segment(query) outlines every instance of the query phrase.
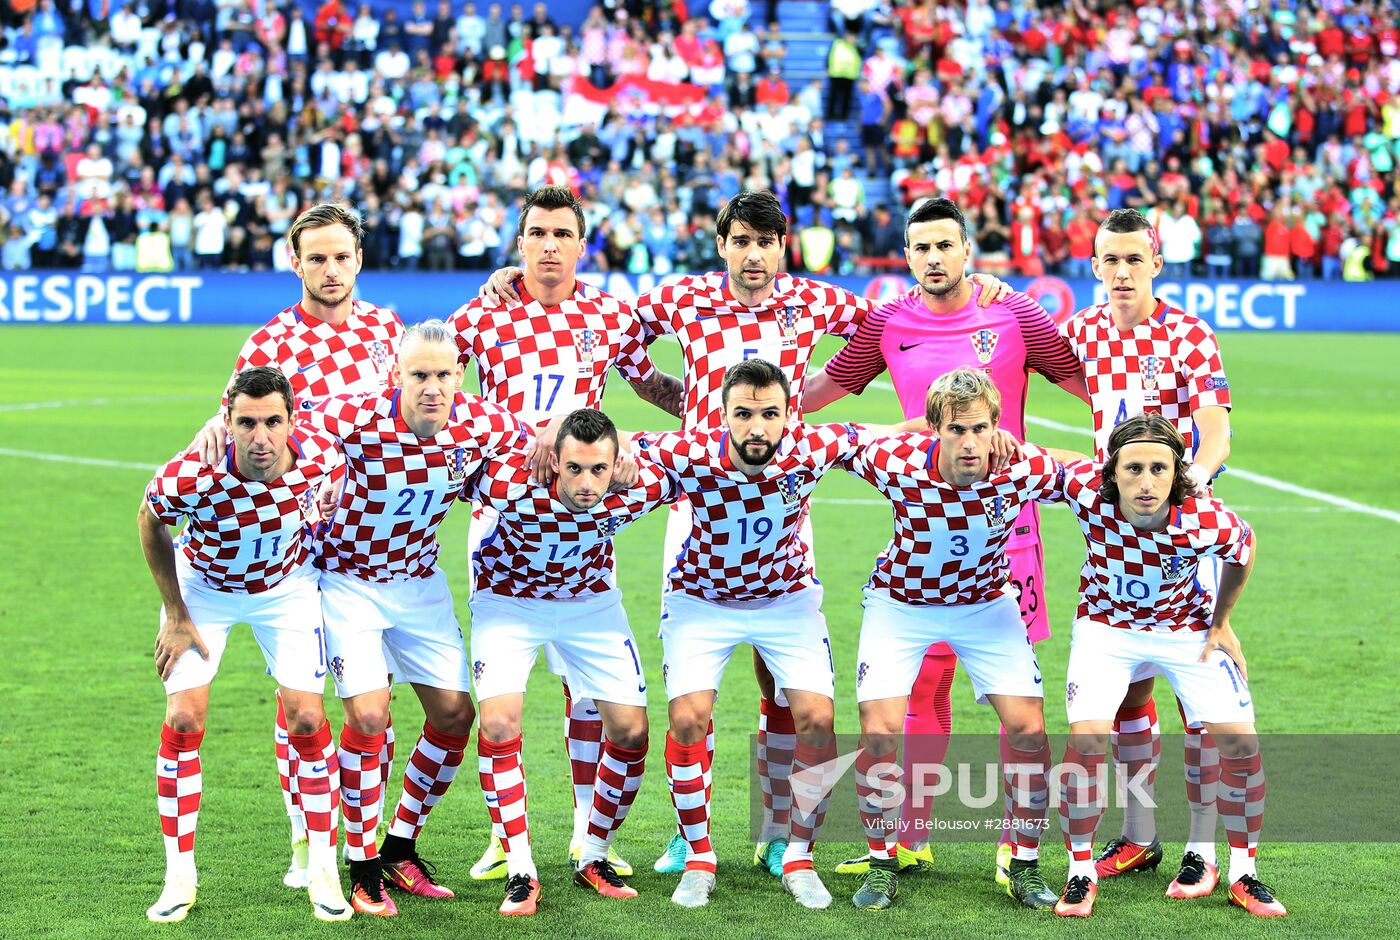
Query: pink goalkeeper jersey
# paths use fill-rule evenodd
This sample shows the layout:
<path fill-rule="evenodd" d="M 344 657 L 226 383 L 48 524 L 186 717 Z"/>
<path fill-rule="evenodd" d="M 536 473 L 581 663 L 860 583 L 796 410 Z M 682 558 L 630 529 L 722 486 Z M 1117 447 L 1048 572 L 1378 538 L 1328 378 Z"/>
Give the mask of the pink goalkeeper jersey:
<path fill-rule="evenodd" d="M 1000 427 L 1025 440 L 1024 410 L 1029 372 L 1035 370 L 1055 384 L 1074 377 L 1082 367 L 1068 340 L 1061 336 L 1049 314 L 1028 295 L 1016 291 L 983 309 L 975 301 L 982 288 L 974 283 L 972 296 L 966 306 L 952 313 L 936 313 L 925 307 L 919 287 L 874 309 L 864 320 L 851 340 L 824 366 L 827 375 L 848 392 L 859 394 L 887 368 L 907 419 L 924 415 L 927 390 L 935 378 L 960 367 L 980 368 L 989 374 L 1001 395 Z M 1028 503 L 1018 518 L 1009 545 L 1015 548 L 1038 540 L 1036 508 Z"/>

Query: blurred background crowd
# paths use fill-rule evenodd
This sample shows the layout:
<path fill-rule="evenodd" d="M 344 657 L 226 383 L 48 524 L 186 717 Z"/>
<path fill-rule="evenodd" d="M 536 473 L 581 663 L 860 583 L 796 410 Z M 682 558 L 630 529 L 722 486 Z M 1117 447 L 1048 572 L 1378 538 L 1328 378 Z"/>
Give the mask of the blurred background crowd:
<path fill-rule="evenodd" d="M 947 194 L 968 212 L 978 269 L 1004 275 L 1087 277 L 1096 222 L 1110 208 L 1138 206 L 1157 224 L 1168 276 L 1366 279 L 1400 274 L 1400 16 L 1392 2 L 1171 0 L 1156 3 L 890 0 L 538 3 L 384 0 L 276 5 L 268 0 L 4 0 L 0 57 L 0 259 L 4 267 L 136 271 L 286 268 L 285 231 L 305 206 L 340 199 L 364 213 L 368 269 L 450 270 L 491 268 L 512 259 L 519 200 L 541 183 L 568 183 L 584 198 L 589 218 L 587 269 L 661 274 L 714 267 L 714 218 L 724 199 L 741 188 L 772 188 L 790 209 L 789 268 L 827 274 L 902 269 L 902 215 L 920 197 Z"/>

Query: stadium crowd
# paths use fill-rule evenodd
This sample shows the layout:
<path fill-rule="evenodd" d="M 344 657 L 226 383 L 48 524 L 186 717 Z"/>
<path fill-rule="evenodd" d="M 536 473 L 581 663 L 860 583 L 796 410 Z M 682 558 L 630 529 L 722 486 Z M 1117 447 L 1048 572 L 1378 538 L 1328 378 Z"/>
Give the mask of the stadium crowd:
<path fill-rule="evenodd" d="M 826 80 L 789 87 L 777 5 L 725 0 L 702 4 L 601 1 L 579 28 L 553 22 L 547 5 L 413 1 L 406 14 L 381 3 L 276 6 L 263 0 L 10 0 L 0 52 L 0 231 L 2 267 L 137 271 L 286 268 L 285 233 L 300 210 L 327 199 L 351 202 L 365 215 L 367 268 L 488 269 L 509 260 L 522 195 L 543 183 L 566 183 L 581 193 L 590 214 L 588 265 L 605 270 L 665 273 L 713 268 L 714 218 L 726 195 L 744 187 L 777 191 L 792 219 L 789 267 L 827 274 L 901 265 L 903 210 L 925 195 L 948 195 L 967 208 L 981 270 L 996 274 L 1087 276 L 1097 220 L 1109 208 L 1141 207 L 1159 230 L 1168 275 L 1361 280 L 1400 274 L 1400 23 L 1391 3 L 1171 1 L 1155 5 L 970 0 L 965 4 L 834 0 Z M 890 197 L 866 200 L 867 185 L 888 180 Z M 773 22 L 764 30 L 748 26 L 756 13 Z"/>

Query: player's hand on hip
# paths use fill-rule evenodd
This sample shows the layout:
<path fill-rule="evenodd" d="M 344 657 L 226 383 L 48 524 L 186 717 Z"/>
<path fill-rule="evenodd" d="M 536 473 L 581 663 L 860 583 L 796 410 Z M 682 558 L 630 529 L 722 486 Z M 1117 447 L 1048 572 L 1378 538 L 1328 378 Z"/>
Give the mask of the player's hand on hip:
<path fill-rule="evenodd" d="M 1002 471 L 1020 456 L 1020 441 L 1011 433 L 1003 429 L 998 429 L 993 439 L 990 455 L 990 469 L 994 472 Z"/>
<path fill-rule="evenodd" d="M 198 451 L 202 463 L 208 466 L 214 466 L 224 459 L 227 447 L 227 431 L 222 416 L 217 415 L 205 423 L 192 442 L 190 449 Z"/>
<path fill-rule="evenodd" d="M 190 649 L 195 649 L 203 659 L 208 660 L 209 653 L 193 622 L 185 614 L 177 615 L 167 614 L 155 641 L 154 659 L 157 672 L 163 682 L 168 679 L 180 657 Z"/>
<path fill-rule="evenodd" d="M 556 473 L 552 462 L 554 455 L 554 447 L 558 431 L 563 421 L 563 416 L 551 419 L 539 433 L 527 459 L 527 468 L 531 471 L 532 478 L 537 485 L 546 486 L 553 482 Z"/>
<path fill-rule="evenodd" d="M 1206 643 L 1200 658 L 1200 662 L 1207 662 L 1212 652 L 1218 649 L 1225 653 L 1235 665 L 1244 681 L 1248 682 L 1247 668 L 1240 642 L 1227 621 L 1222 623 L 1212 625 L 1207 634 Z"/>
<path fill-rule="evenodd" d="M 524 275 L 523 269 L 513 266 L 509 266 L 496 270 L 480 290 L 479 295 L 485 305 L 493 307 L 499 306 L 508 300 L 519 300 L 520 296 L 513 283 Z"/>
<path fill-rule="evenodd" d="M 997 277 L 981 273 L 969 274 L 969 279 L 983 288 L 977 299 L 977 306 L 986 307 L 1002 299 L 1012 292 L 1011 286 Z"/>

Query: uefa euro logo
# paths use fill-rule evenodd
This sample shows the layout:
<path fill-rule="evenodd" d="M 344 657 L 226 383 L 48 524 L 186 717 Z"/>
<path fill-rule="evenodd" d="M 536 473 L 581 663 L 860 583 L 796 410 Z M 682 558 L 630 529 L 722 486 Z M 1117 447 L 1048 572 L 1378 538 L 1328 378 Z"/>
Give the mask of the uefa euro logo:
<path fill-rule="evenodd" d="M 990 363 L 1000 336 L 995 332 L 984 328 L 971 333 L 969 337 L 979 361 L 983 366 Z"/>

